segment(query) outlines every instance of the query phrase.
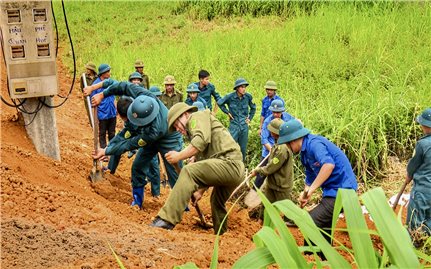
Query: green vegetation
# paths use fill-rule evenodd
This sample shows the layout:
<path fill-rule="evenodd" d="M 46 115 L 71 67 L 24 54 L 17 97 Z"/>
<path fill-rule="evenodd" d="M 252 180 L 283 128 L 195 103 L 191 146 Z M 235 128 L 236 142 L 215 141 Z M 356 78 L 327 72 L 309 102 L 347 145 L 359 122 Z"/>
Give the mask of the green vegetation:
<path fill-rule="evenodd" d="M 357 174 L 368 189 L 385 172 L 387 157 L 394 154 L 402 158 L 409 157 L 420 132 L 414 121 L 419 111 L 430 105 L 431 65 L 431 2 L 381 3 L 355 3 L 285 4 L 288 2 L 263 3 L 249 2 L 104 2 L 73 1 L 65 3 L 69 24 L 74 42 L 78 68 L 82 68 L 85 62 L 92 60 L 98 64 L 105 62 L 111 64 L 113 78 L 124 80 L 133 70 L 133 63 L 138 58 L 143 59 L 152 84 L 160 85 L 167 74 L 173 74 L 178 82 L 177 88 L 184 90 L 189 83 L 197 80 L 197 73 L 202 67 L 212 73 L 212 81 L 222 95 L 231 91 L 235 78 L 244 77 L 250 82 L 249 90 L 253 95 L 260 110 L 260 100 L 264 97 L 263 86 L 268 79 L 276 81 L 281 89 L 277 92 L 287 101 L 288 112 L 302 120 L 306 127 L 329 138 L 345 150 Z M 260 146 L 258 134 L 258 114 L 251 125 L 248 161 L 249 167 L 256 165 L 260 157 Z M 59 2 L 54 2 L 63 50 L 62 59 L 70 69 L 72 64 Z M 218 117 L 227 125 L 228 119 L 219 110 Z M 284 5 L 280 14 L 274 5 Z M 203 13 L 207 6 L 212 16 Z"/>
<path fill-rule="evenodd" d="M 276 265 L 280 268 L 350 268 L 352 264 L 356 268 L 385 268 L 389 267 L 402 268 L 422 268 L 431 263 L 431 258 L 423 253 L 414 249 L 407 231 L 387 203 L 385 195 L 381 187 L 364 193 L 360 198 L 369 211 L 374 221 L 376 230 L 372 230 L 368 228 L 361 210 L 359 198 L 353 190 L 340 189 L 337 197 L 333 222 L 333 227 L 342 208 L 346 219 L 347 226 L 345 230 L 349 235 L 351 242 L 351 247 L 345 246 L 332 237 L 336 248 L 332 247 L 321 234 L 321 230 L 316 226 L 307 211 L 301 209 L 290 200 L 281 201 L 271 204 L 259 190 L 259 194 L 265 207 L 264 227 L 253 237 L 255 248 L 237 260 L 232 268 L 265 268 L 271 265 Z M 298 226 L 308 243 L 314 242 L 315 246 L 299 247 L 296 243 L 295 239 L 286 226 L 280 214 L 284 215 L 293 220 Z M 302 254 L 305 250 L 314 254 L 315 261 L 307 261 Z M 378 249 L 372 244 L 377 236 L 383 244 L 382 249 Z M 322 251 L 328 261 L 322 262 L 317 256 L 316 251 Z M 198 268 L 192 262 L 176 268 Z M 211 268 L 217 268 L 217 255 L 214 255 L 211 264 Z"/>

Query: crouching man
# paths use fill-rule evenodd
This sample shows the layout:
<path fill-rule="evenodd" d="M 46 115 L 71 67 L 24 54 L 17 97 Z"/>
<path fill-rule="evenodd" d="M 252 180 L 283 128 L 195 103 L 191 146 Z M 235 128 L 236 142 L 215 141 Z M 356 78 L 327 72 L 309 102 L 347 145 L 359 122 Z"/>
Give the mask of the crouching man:
<path fill-rule="evenodd" d="M 215 234 L 220 228 L 220 234 L 224 233 L 228 227 L 226 221 L 221 228 L 221 223 L 227 212 L 225 204 L 231 193 L 241 182 L 244 175 L 244 165 L 242 161 L 242 154 L 238 145 L 224 126 L 211 114 L 209 110 L 197 111 L 197 107 L 191 106 L 184 103 L 176 103 L 168 112 L 168 124 L 170 132 L 176 130 L 190 140 L 190 144 L 180 152 L 170 151 L 164 155 L 170 164 L 175 164 L 182 160 L 195 156 L 197 161 L 184 167 L 180 173 L 178 179 L 165 204 L 161 209 L 151 226 L 167 229 L 171 229 L 181 221 L 183 212 L 193 194 L 197 203 L 207 188 L 212 187 L 211 202 L 212 218 Z"/>

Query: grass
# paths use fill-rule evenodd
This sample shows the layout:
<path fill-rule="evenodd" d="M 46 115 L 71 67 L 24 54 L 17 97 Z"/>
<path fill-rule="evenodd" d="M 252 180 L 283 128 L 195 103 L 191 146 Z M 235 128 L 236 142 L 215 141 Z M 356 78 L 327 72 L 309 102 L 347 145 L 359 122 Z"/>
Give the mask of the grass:
<path fill-rule="evenodd" d="M 293 6 L 295 12 L 264 16 L 253 12 L 253 2 L 247 3 L 249 9 L 241 9 L 241 3 L 201 2 L 192 5 L 182 2 L 106 2 L 72 1 L 65 4 L 77 56 L 77 66 L 82 67 L 88 61 L 111 64 L 113 78 L 124 80 L 133 71 L 133 64 L 136 59 L 143 59 L 152 84 L 160 85 L 167 74 L 173 74 L 178 82 L 177 88 L 184 90 L 189 83 L 197 80 L 197 73 L 201 68 L 209 70 L 213 82 L 222 95 L 229 93 L 236 78 L 245 77 L 250 84 L 248 90 L 253 96 L 260 111 L 260 101 L 264 96 L 263 84 L 270 79 L 278 82 L 278 94 L 286 100 L 288 112 L 303 121 L 306 127 L 331 139 L 346 152 L 358 176 L 367 189 L 377 184 L 386 171 L 388 156 L 394 155 L 404 159 L 410 156 L 416 140 L 421 134 L 414 120 L 419 112 L 430 105 L 431 65 L 431 9 L 430 2 L 382 3 L 359 3 L 333 2 L 316 5 Z M 258 116 L 252 121 L 247 157 L 249 166 L 254 167 L 259 161 L 261 148 L 257 134 Z M 63 50 L 62 59 L 68 67 L 72 66 L 58 2 L 54 2 Z M 195 16 L 204 7 L 212 4 L 214 16 Z M 219 111 L 217 116 L 227 125 L 228 119 Z M 239 16 L 227 10 L 234 8 L 236 3 Z M 272 10 L 269 3 L 267 9 Z"/>

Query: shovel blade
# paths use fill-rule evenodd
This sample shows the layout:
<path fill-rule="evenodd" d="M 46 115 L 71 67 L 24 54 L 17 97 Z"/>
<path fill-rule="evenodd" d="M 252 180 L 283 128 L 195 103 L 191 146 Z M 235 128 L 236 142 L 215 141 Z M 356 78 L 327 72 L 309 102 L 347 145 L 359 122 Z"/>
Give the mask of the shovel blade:
<path fill-rule="evenodd" d="M 94 166 L 91 171 L 89 176 L 91 181 L 91 182 L 95 183 L 104 179 L 103 174 L 103 173 L 100 169 L 96 169 Z"/>

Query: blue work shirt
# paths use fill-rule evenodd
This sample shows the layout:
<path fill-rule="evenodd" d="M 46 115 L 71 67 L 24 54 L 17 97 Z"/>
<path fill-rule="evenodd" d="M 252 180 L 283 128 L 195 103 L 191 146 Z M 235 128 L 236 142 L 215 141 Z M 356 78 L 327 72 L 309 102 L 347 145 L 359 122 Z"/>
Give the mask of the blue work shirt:
<path fill-rule="evenodd" d="M 117 113 L 115 103 L 115 96 L 110 96 L 108 97 L 103 99 L 101 103 L 99 104 L 98 109 L 98 119 L 101 120 L 105 120 L 113 118 L 115 118 Z M 106 89 L 103 87 L 97 90 L 93 91 L 90 95 L 90 98 L 96 94 L 104 91 Z M 102 81 L 98 76 L 96 80 L 95 79 L 92 85 L 96 84 Z"/>
<path fill-rule="evenodd" d="M 230 93 L 223 97 L 217 103 L 222 111 L 227 114 L 231 114 L 234 120 L 230 120 L 230 124 L 233 125 L 240 126 L 247 125 L 245 121 L 248 119 L 251 121 L 255 114 L 256 110 L 256 106 L 253 101 L 252 95 L 247 92 L 240 98 L 236 91 L 231 93 Z"/>
<path fill-rule="evenodd" d="M 409 161 L 407 167 L 407 172 L 410 177 L 413 178 L 414 183 L 413 188 L 416 191 L 422 192 L 431 198 L 431 134 L 428 134 L 419 139 L 416 145 L 415 150 L 413 157 Z"/>
<path fill-rule="evenodd" d="M 198 101 L 202 103 L 204 106 L 204 108 L 207 108 L 207 104 L 205 100 L 199 96 L 198 95 L 196 101 L 193 101 L 190 97 L 186 97 L 188 98 L 184 101 L 186 104 L 191 106 L 193 103 Z"/>
<path fill-rule="evenodd" d="M 217 103 L 221 98 L 221 96 L 216 91 L 215 86 L 211 83 L 210 83 L 202 88 L 200 88 L 200 82 L 196 82 L 193 84 L 197 85 L 198 89 L 200 90 L 199 97 L 200 97 L 205 100 L 206 105 L 211 111 L 212 109 L 211 97 L 212 95 Z"/>
<path fill-rule="evenodd" d="M 271 106 L 272 101 L 276 100 L 280 100 L 285 104 L 284 100 L 282 98 L 275 94 L 272 98 L 270 98 L 267 96 L 262 99 L 262 107 L 261 116 L 263 116 L 265 120 L 268 116 L 272 115 L 272 111 L 269 110 L 270 104 Z"/>
<path fill-rule="evenodd" d="M 262 125 L 261 138 L 261 144 L 263 145 L 268 143 L 272 146 L 274 145 L 275 141 L 267 127 L 269 124 L 274 118 L 274 117 L 271 112 L 271 115 L 266 118 L 265 119 Z M 281 118 L 284 122 L 286 122 L 291 119 L 296 119 L 288 113 L 287 112 L 283 112 Z M 263 158 L 267 156 L 268 155 L 270 151 L 267 150 L 265 146 L 262 146 L 262 156 Z"/>
<path fill-rule="evenodd" d="M 167 121 L 168 110 L 161 100 L 154 95 L 154 94 L 142 87 L 128 82 L 121 82 L 119 83 L 112 80 L 105 80 L 103 85 L 106 90 L 102 91 L 105 97 L 113 95 L 125 95 L 134 98 L 141 95 L 145 95 L 155 99 L 159 105 L 159 113 L 153 121 L 147 125 L 138 127 L 137 134 L 129 139 L 120 141 L 114 145 L 109 144 L 106 150 L 106 155 L 119 155 L 127 151 L 141 147 L 143 147 L 148 144 L 157 143 L 158 147 L 170 149 L 177 145 L 178 143 L 182 143 L 182 138 L 181 134 L 175 131 L 170 133 L 168 131 L 168 119 Z"/>
<path fill-rule="evenodd" d="M 357 190 L 357 182 L 349 160 L 342 150 L 333 143 L 324 137 L 317 135 L 309 134 L 304 136 L 300 155 L 301 161 L 306 170 L 305 171 L 306 176 L 305 181 L 306 185 L 310 186 L 316 178 L 322 166 L 327 163 L 333 164 L 335 167 L 328 179 L 320 186 L 323 191 L 323 197 L 336 197 L 338 188 L 340 188 Z"/>

